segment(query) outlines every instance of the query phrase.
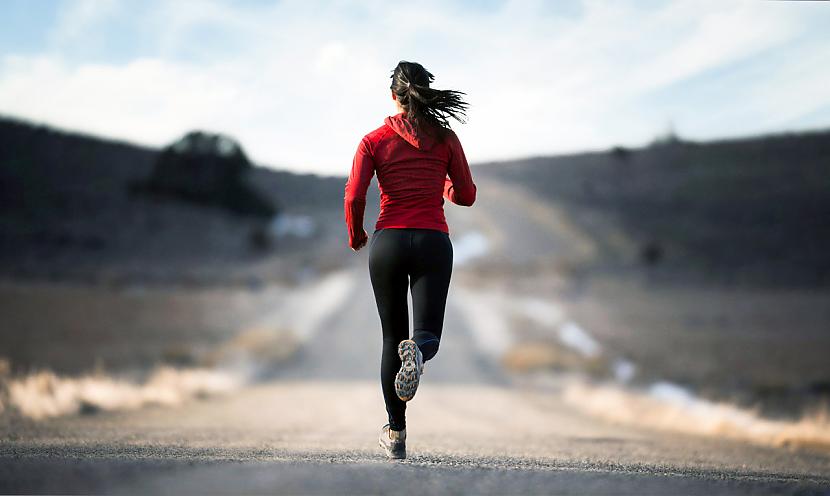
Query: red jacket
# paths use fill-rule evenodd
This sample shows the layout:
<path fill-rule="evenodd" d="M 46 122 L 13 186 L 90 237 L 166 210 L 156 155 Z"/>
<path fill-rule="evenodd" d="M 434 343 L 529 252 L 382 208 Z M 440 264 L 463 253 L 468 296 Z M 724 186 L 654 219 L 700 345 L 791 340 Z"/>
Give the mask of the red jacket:
<path fill-rule="evenodd" d="M 345 188 L 344 211 L 350 246 L 354 248 L 364 241 L 366 236 L 363 226 L 366 192 L 373 176 L 377 172 L 381 198 L 379 215 L 374 229 L 405 227 L 434 229 L 449 233 L 443 210 L 444 197 L 457 205 L 472 206 L 476 197 L 476 188 L 461 144 L 456 134 L 450 130 L 443 143 L 423 133 L 418 134 L 403 113 L 384 119 L 384 125 L 366 135 L 359 144 Z"/>

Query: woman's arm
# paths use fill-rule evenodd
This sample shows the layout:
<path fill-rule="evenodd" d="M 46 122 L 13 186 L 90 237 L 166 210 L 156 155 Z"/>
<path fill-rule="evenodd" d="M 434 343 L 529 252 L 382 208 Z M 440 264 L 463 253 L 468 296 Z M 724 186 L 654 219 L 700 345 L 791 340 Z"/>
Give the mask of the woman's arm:
<path fill-rule="evenodd" d="M 375 171 L 375 166 L 372 158 L 368 140 L 364 138 L 360 143 L 354 158 L 350 174 L 345 185 L 344 208 L 345 221 L 349 237 L 349 245 L 353 250 L 358 250 L 366 243 L 368 236 L 363 226 L 367 190 Z"/>
<path fill-rule="evenodd" d="M 451 155 L 448 170 L 449 177 L 445 179 L 444 192 L 444 197 L 455 204 L 463 206 L 472 206 L 476 198 L 477 188 L 473 181 L 471 172 L 462 146 L 457 136 L 454 132 L 450 131 L 448 139 Z"/>

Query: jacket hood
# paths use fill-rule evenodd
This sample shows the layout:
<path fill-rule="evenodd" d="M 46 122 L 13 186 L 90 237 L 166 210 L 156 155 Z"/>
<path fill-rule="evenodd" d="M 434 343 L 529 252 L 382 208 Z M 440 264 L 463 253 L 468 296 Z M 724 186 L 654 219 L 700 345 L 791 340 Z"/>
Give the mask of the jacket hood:
<path fill-rule="evenodd" d="M 389 116 L 384 119 L 384 123 L 394 130 L 400 136 L 414 147 L 425 151 L 429 150 L 436 144 L 436 138 L 423 132 L 419 133 L 409 120 L 406 119 L 405 113 L 400 113 L 393 116 Z"/>

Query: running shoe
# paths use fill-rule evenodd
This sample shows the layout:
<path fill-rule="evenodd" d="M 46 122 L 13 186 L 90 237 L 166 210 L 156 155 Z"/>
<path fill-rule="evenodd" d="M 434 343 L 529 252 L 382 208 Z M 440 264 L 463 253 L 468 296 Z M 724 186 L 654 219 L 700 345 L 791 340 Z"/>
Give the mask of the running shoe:
<path fill-rule="evenodd" d="M 418 346 L 412 339 L 400 341 L 398 351 L 401 361 L 401 367 L 396 376 L 395 387 L 397 396 L 403 401 L 410 401 L 414 396 L 419 384 L 420 375 L 422 374 L 424 365 L 423 356 Z"/>
<path fill-rule="evenodd" d="M 386 424 L 382 428 L 379 439 L 379 444 L 384 450 L 388 458 L 393 459 L 406 459 L 406 447 L 405 443 L 406 437 L 406 429 L 399 431 L 391 430 L 390 424 Z"/>

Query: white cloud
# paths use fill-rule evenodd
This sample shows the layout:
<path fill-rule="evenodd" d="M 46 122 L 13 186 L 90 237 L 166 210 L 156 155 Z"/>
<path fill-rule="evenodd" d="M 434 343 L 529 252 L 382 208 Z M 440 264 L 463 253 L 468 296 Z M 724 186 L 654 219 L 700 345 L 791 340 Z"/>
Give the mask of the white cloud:
<path fill-rule="evenodd" d="M 380 125 L 382 118 L 395 111 L 388 94 L 389 72 L 399 59 L 419 60 L 436 75 L 436 86 L 465 90 L 472 105 L 469 125 L 457 127 L 470 159 L 476 161 L 646 142 L 663 128 L 666 119 L 680 117 L 679 128 L 704 137 L 759 131 L 759 121 L 773 128 L 830 102 L 823 85 L 829 73 L 817 62 L 830 56 L 830 43 L 808 45 L 809 58 L 769 68 L 773 76 L 760 80 L 748 78 L 752 71 L 723 78 L 723 92 L 735 95 L 734 103 L 693 101 L 678 90 L 669 104 L 651 103 L 651 96 L 690 81 L 712 86 L 711 71 L 733 66 L 788 42 L 797 53 L 799 39 L 809 33 L 816 10 L 781 2 L 673 2 L 649 9 L 638 3 L 585 2 L 579 15 L 560 15 L 545 2 L 509 1 L 489 11 L 435 2 L 417 5 L 343 1 L 322 4 L 296 1 L 236 8 L 223 2 L 168 2 L 150 3 L 137 13 L 136 5 L 108 2 L 104 10 L 82 1 L 61 16 L 53 39 L 66 41 L 35 57 L 7 53 L 0 58 L 0 111 L 80 130 L 163 146 L 193 127 L 221 131 L 238 138 L 254 160 L 281 167 L 345 175 L 360 136 Z M 85 39 L 122 46 L 130 35 L 142 38 L 141 52 L 103 60 L 77 59 Z M 112 24 L 133 26 L 130 32 L 105 33 Z M 749 112 L 754 121 L 741 122 Z"/>

